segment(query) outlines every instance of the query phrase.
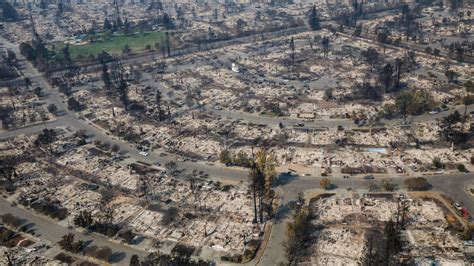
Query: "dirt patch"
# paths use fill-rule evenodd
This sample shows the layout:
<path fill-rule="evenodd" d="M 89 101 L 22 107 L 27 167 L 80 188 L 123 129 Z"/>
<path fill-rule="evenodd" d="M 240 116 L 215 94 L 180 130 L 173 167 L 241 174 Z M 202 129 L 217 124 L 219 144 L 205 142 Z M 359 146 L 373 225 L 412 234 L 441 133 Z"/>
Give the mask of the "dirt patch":
<path fill-rule="evenodd" d="M 310 205 L 315 202 L 319 200 L 319 199 L 332 197 L 333 195 L 334 197 L 335 193 L 331 193 L 311 192 L 307 194 L 309 195 L 305 195 L 305 198 L 308 199 L 308 204 Z"/>

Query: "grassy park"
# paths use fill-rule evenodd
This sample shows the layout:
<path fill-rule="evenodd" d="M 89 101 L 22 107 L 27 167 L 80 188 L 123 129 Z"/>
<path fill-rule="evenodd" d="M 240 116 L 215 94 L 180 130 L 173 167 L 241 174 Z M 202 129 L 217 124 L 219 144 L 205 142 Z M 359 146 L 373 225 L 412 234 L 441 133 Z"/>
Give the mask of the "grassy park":
<path fill-rule="evenodd" d="M 121 54 L 125 45 L 129 46 L 133 52 L 144 50 L 147 45 L 149 45 L 153 48 L 156 42 L 160 43 L 164 35 L 164 32 L 147 32 L 131 35 L 122 35 L 100 34 L 89 36 L 84 40 L 90 41 L 86 44 L 78 45 L 71 44 L 69 47 L 72 59 L 76 59 L 80 56 L 87 57 L 91 55 L 91 54 L 95 56 L 103 51 L 105 51 L 110 54 Z M 56 45 L 56 50 L 59 51 L 64 47 L 64 43 L 60 45 Z"/>

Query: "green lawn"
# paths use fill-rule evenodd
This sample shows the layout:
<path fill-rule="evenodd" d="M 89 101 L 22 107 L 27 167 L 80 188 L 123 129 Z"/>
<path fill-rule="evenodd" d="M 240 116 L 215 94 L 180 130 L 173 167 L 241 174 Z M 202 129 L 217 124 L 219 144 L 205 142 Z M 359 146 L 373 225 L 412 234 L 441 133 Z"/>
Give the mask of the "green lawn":
<path fill-rule="evenodd" d="M 149 44 L 153 49 L 156 42 L 160 43 L 164 32 L 147 32 L 143 33 L 125 36 L 125 35 L 116 36 L 103 34 L 90 36 L 86 39 L 92 40 L 90 43 L 82 45 L 69 45 L 71 56 L 74 59 L 81 55 L 87 58 L 91 53 L 95 56 L 103 51 L 105 51 L 110 54 L 122 54 L 123 47 L 128 44 L 133 53 L 144 49 Z M 60 51 L 65 45 L 57 45 L 56 50 Z"/>

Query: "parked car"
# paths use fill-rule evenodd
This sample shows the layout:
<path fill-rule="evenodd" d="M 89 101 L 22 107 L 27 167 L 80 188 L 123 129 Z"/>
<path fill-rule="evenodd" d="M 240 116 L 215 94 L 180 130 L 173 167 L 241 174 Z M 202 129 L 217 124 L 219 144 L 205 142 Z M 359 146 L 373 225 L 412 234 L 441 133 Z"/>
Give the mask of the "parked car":
<path fill-rule="evenodd" d="M 304 124 L 302 123 L 296 123 L 295 122 L 294 127 L 304 127 Z"/>
<path fill-rule="evenodd" d="M 146 151 L 140 151 L 139 154 L 143 156 L 148 156 L 149 153 Z"/>
<path fill-rule="evenodd" d="M 401 125 L 405 126 L 410 125 L 411 122 L 406 120 L 402 120 L 401 123 Z"/>
<path fill-rule="evenodd" d="M 428 113 L 432 115 L 437 114 L 441 111 L 439 110 L 441 109 L 438 108 L 434 109 Z"/>
<path fill-rule="evenodd" d="M 461 204 L 457 202 L 456 201 L 453 205 L 457 210 L 458 208 L 458 210 L 462 208 Z"/>

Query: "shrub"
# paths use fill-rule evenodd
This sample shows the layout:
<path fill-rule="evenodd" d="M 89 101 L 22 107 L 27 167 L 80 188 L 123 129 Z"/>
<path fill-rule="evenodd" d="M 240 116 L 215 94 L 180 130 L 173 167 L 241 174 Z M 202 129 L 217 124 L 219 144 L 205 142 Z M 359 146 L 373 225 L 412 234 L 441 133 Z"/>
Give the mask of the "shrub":
<path fill-rule="evenodd" d="M 418 178 L 410 178 L 405 180 L 404 183 L 408 190 L 421 190 L 421 191 L 430 189 L 431 188 L 431 184 L 428 182 L 426 178 L 420 177 L 416 177 Z"/>
<path fill-rule="evenodd" d="M 440 169 L 438 168 L 443 168 L 443 164 L 441 162 L 440 158 L 436 157 L 435 157 L 432 162 L 434 167 Z"/>
<path fill-rule="evenodd" d="M 63 263 L 65 263 L 69 265 L 73 263 L 76 260 L 70 256 L 63 253 L 60 253 L 53 258 L 60 261 Z"/>
<path fill-rule="evenodd" d="M 170 207 L 170 208 L 166 210 L 163 217 L 162 216 L 162 221 L 161 221 L 164 225 L 168 225 L 173 222 L 176 218 L 179 212 L 179 210 L 178 209 L 174 207 Z"/>
<path fill-rule="evenodd" d="M 126 243 L 130 244 L 132 243 L 134 238 L 135 238 L 135 234 L 129 229 L 127 229 L 120 232 L 119 232 L 118 236 L 123 239 Z"/>
<path fill-rule="evenodd" d="M 120 147 L 116 144 L 114 144 L 111 148 L 112 151 L 116 153 L 120 150 Z"/>
<path fill-rule="evenodd" d="M 464 164 L 458 164 L 457 167 L 458 171 L 463 172 L 468 172 L 468 171 L 465 166 Z"/>
<path fill-rule="evenodd" d="M 3 223 L 4 223 L 10 226 L 14 227 L 18 227 L 23 223 L 22 219 L 19 218 L 9 213 L 8 213 L 1 216 Z"/>
<path fill-rule="evenodd" d="M 320 183 L 320 187 L 327 190 L 328 189 L 329 189 L 331 183 L 329 179 L 328 178 L 325 178 L 321 179 Z"/>
<path fill-rule="evenodd" d="M 49 104 L 47 108 L 49 112 L 55 115 L 57 114 L 58 109 L 56 105 L 54 104 Z"/>
<path fill-rule="evenodd" d="M 96 252 L 94 257 L 101 260 L 108 262 L 112 254 L 112 250 L 108 247 L 105 246 L 103 247 L 98 248 Z"/>

